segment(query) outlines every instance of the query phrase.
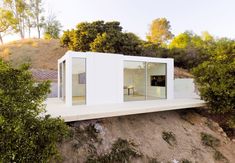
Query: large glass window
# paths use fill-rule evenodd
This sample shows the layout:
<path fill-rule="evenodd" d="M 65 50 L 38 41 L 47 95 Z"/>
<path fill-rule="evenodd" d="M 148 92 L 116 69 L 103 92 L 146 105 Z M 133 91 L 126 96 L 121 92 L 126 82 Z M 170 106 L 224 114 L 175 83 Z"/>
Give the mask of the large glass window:
<path fill-rule="evenodd" d="M 65 71 L 66 67 L 66 62 L 64 61 L 58 65 L 61 65 L 59 66 L 60 80 L 60 84 L 59 82 L 60 86 L 59 92 L 60 90 L 59 94 L 59 97 L 63 100 L 65 100 L 65 75 L 66 69 Z"/>
<path fill-rule="evenodd" d="M 128 101 L 149 100 L 162 99 L 166 98 L 166 64 L 162 63 L 141 62 L 133 61 L 124 61 L 124 101 Z"/>
<path fill-rule="evenodd" d="M 162 63 L 147 63 L 147 97 L 145 97 L 149 100 L 160 99 L 166 98 L 166 64 Z"/>
<path fill-rule="evenodd" d="M 80 58 L 73 58 L 72 61 L 72 103 L 75 105 L 81 105 L 86 103 L 86 59 Z"/>
<path fill-rule="evenodd" d="M 146 96 L 146 82 L 145 78 L 146 74 L 145 62 L 126 61 L 124 63 L 124 101 L 132 101 L 145 100 Z"/>
<path fill-rule="evenodd" d="M 62 92 L 63 86 L 62 79 L 63 81 L 62 74 L 62 63 L 60 63 L 59 66 L 59 77 L 60 75 L 59 82 L 59 89 L 60 93 L 59 91 L 59 97 L 62 98 Z"/>

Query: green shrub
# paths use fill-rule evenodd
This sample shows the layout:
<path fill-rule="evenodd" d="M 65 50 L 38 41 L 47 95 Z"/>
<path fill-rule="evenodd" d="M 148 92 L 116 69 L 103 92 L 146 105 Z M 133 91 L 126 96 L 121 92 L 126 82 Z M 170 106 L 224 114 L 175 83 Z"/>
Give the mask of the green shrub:
<path fill-rule="evenodd" d="M 197 67 L 192 71 L 199 89 L 201 98 L 206 101 L 212 113 L 222 114 L 227 113 L 231 115 L 227 122 L 232 126 L 235 127 L 235 69 L 235 51 L 234 53 L 235 46 L 235 42 L 227 40 L 219 40 L 214 51 L 214 54 L 209 61 L 204 62 Z"/>
<path fill-rule="evenodd" d="M 228 162 L 227 158 L 220 152 L 216 150 L 215 151 L 215 152 L 213 156 L 215 160 L 224 162 Z"/>
<path fill-rule="evenodd" d="M 201 135 L 201 141 L 203 145 L 208 146 L 214 148 L 219 146 L 220 144 L 220 140 L 216 138 L 210 134 L 209 134 L 202 132 Z"/>
<path fill-rule="evenodd" d="M 193 163 L 187 159 L 183 159 L 179 162 L 184 163 Z"/>
<path fill-rule="evenodd" d="M 160 160 L 159 162 L 157 158 L 149 158 L 149 159 L 148 163 L 161 163 Z"/>
<path fill-rule="evenodd" d="M 0 162 L 47 162 L 54 157 L 58 158 L 57 143 L 61 141 L 68 133 L 68 127 L 60 118 L 51 118 L 48 114 L 43 118 L 44 111 L 44 107 L 43 103 L 49 91 L 50 82 L 46 82 L 35 84 L 31 74 L 28 70 L 29 66 L 24 65 L 17 69 L 13 68 L 9 63 L 5 63 L 0 58 Z"/>
<path fill-rule="evenodd" d="M 112 144 L 111 152 L 103 155 L 97 156 L 93 155 L 89 156 L 86 162 L 89 163 L 104 163 L 108 162 L 113 163 L 113 162 L 124 163 L 129 162 L 131 158 L 141 157 L 141 154 L 137 151 L 136 146 L 135 144 L 127 140 L 126 140 L 119 138 L 119 139 L 115 141 L 113 145 Z"/>
<path fill-rule="evenodd" d="M 175 135 L 174 133 L 170 131 L 171 132 L 165 131 L 163 133 L 162 131 L 162 136 L 163 140 L 165 140 L 170 146 L 171 144 L 171 146 L 176 144 L 176 140 Z"/>

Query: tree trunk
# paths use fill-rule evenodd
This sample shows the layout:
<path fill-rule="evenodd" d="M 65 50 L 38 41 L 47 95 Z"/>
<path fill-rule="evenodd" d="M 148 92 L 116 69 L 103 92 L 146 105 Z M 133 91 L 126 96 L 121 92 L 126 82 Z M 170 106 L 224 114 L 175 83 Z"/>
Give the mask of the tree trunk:
<path fill-rule="evenodd" d="M 0 34 L 0 41 L 2 45 L 3 43 L 3 39 L 1 33 Z"/>
<path fill-rule="evenodd" d="M 40 28 L 38 24 L 37 26 L 38 36 L 39 40 L 41 36 L 40 35 Z"/>
<path fill-rule="evenodd" d="M 20 31 L 20 35 L 21 39 L 24 39 L 24 34 L 22 28 Z"/>
<path fill-rule="evenodd" d="M 40 24 L 39 20 L 39 16 L 37 15 L 36 19 L 36 23 L 38 35 L 39 40 L 41 36 L 40 35 L 40 27 L 39 22 Z"/>
<path fill-rule="evenodd" d="M 28 36 L 30 39 L 31 35 L 31 28 L 29 26 L 28 31 Z"/>

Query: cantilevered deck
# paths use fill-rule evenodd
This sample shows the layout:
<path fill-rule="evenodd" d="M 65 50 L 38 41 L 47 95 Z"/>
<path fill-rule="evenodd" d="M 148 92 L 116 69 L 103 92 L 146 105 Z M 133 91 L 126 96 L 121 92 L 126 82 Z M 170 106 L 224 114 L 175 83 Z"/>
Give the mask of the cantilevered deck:
<path fill-rule="evenodd" d="M 91 106 L 87 106 L 77 105 L 70 107 L 66 106 L 63 102 L 57 98 L 48 98 L 46 102 L 47 107 L 46 105 L 47 114 L 49 114 L 53 117 L 59 117 L 59 116 L 67 122 L 85 120 L 102 118 L 118 116 L 137 114 L 146 113 L 157 112 L 162 111 L 173 110 L 189 108 L 201 107 L 205 105 L 205 102 L 202 100 L 194 98 L 185 99 L 163 100 L 142 101 L 126 102 L 119 104 L 111 104 Z"/>

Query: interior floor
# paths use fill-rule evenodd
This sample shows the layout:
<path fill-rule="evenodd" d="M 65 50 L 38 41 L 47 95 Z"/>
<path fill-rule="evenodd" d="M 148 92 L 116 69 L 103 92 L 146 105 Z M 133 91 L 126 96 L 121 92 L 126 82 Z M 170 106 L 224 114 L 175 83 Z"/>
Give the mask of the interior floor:
<path fill-rule="evenodd" d="M 86 104 L 86 100 L 85 96 L 74 96 L 72 97 L 73 105 L 81 105 Z"/>
<path fill-rule="evenodd" d="M 135 101 L 148 100 L 152 100 L 163 99 L 163 98 L 151 96 L 137 95 L 124 95 L 124 101 Z"/>

